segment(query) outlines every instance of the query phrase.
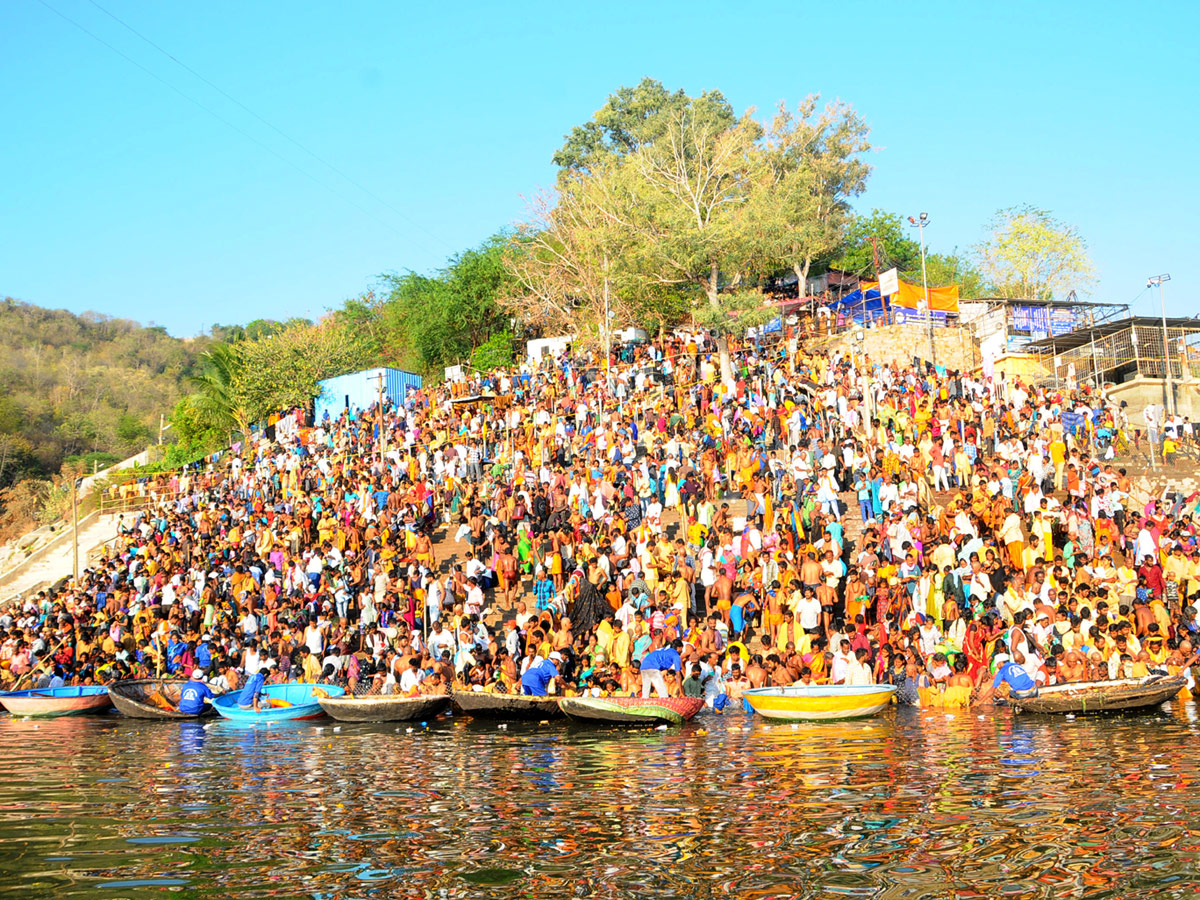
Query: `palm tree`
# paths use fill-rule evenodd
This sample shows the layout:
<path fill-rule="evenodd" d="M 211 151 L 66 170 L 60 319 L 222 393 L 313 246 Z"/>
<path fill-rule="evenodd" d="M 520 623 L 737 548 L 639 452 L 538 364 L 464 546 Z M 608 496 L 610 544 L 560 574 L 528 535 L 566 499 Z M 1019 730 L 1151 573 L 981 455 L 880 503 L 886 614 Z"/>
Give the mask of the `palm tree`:
<path fill-rule="evenodd" d="M 200 374 L 188 378 L 189 385 L 195 390 L 193 405 L 202 422 L 212 428 L 231 433 L 231 445 L 233 432 L 239 432 L 245 437 L 249 435 L 249 413 L 237 389 L 237 378 L 242 364 L 233 346 L 221 343 L 202 354 Z"/>

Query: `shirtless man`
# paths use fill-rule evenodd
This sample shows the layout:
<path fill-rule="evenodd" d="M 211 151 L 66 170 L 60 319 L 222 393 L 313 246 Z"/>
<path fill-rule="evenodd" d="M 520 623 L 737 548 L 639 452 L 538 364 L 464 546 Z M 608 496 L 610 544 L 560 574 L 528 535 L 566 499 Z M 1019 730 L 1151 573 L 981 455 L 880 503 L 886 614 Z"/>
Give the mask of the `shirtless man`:
<path fill-rule="evenodd" d="M 1065 654 L 1059 666 L 1058 677 L 1059 682 L 1076 682 L 1088 680 L 1088 673 L 1086 663 L 1081 653 L 1072 649 Z"/>
<path fill-rule="evenodd" d="M 763 665 L 763 656 L 756 654 L 751 657 L 750 665 L 746 668 L 746 677 L 749 682 L 751 687 L 757 688 L 766 685 L 768 680 L 768 674 Z"/>
<path fill-rule="evenodd" d="M 558 630 L 554 632 L 552 640 L 552 646 L 555 651 L 561 651 L 571 646 L 573 639 L 573 635 L 571 629 L 571 623 L 569 617 L 564 616 L 560 622 Z"/>
<path fill-rule="evenodd" d="M 417 563 L 424 566 L 432 571 L 434 560 L 432 543 L 428 534 L 420 533 L 417 537 L 414 546 L 414 554 Z"/>
<path fill-rule="evenodd" d="M 732 582 L 722 570 L 711 588 L 711 596 L 716 602 L 716 609 L 722 620 L 728 627 L 730 623 L 730 609 L 732 605 Z"/>
<path fill-rule="evenodd" d="M 504 546 L 497 560 L 497 573 L 499 577 L 503 600 L 506 606 L 511 602 L 512 595 L 519 585 L 518 568 L 518 561 L 508 546 Z"/>

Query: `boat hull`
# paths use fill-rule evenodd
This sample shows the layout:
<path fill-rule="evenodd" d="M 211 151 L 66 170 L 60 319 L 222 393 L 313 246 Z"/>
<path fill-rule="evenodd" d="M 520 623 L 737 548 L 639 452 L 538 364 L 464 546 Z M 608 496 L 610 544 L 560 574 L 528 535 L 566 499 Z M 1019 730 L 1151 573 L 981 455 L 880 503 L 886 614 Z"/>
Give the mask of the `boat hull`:
<path fill-rule="evenodd" d="M 326 714 L 339 721 L 363 722 L 409 721 L 435 717 L 449 706 L 451 699 L 448 694 L 430 696 L 406 697 L 376 696 L 323 698 L 318 702 Z"/>
<path fill-rule="evenodd" d="M 166 709 L 152 702 L 148 698 L 156 692 L 172 704 L 177 706 L 181 689 L 188 681 L 181 679 L 135 679 L 115 683 L 109 686 L 109 693 L 113 706 L 123 715 L 131 718 L 165 720 L 193 719 L 216 715 L 216 710 L 210 705 L 206 705 L 203 712 L 194 715 L 182 713 L 177 709 Z"/>
<path fill-rule="evenodd" d="M 1072 683 L 1041 688 L 1037 696 L 1010 699 L 1014 709 L 1019 712 L 1051 714 L 1091 714 L 1114 713 L 1149 709 L 1175 698 L 1187 682 L 1183 675 L 1152 679 L 1126 679 L 1117 681 Z"/>
<path fill-rule="evenodd" d="M 112 705 L 105 686 L 75 686 L 69 687 L 11 692 L 0 695 L 0 703 L 12 716 L 45 718 L 105 713 Z"/>
<path fill-rule="evenodd" d="M 548 719 L 560 718 L 564 715 L 559 705 L 559 698 L 555 696 L 532 697 L 515 694 L 501 694 L 467 691 L 453 691 L 451 695 L 454 707 L 460 712 L 473 717 L 503 721 L 538 721 Z"/>
<path fill-rule="evenodd" d="M 344 695 L 344 688 L 332 685 L 284 684 L 266 686 L 263 690 L 263 696 L 272 703 L 289 704 L 281 706 L 272 705 L 259 711 L 239 708 L 237 700 L 241 692 L 234 691 L 217 698 L 212 705 L 223 718 L 244 723 L 289 721 L 320 718 L 325 715 L 315 691 L 320 690 L 334 697 Z"/>
<path fill-rule="evenodd" d="M 888 707 L 897 688 L 891 685 L 877 685 L 858 687 L 833 686 L 759 688 L 743 691 L 743 698 L 754 711 L 765 718 L 778 721 L 818 721 L 860 718 L 875 715 Z"/>
<path fill-rule="evenodd" d="M 592 723 L 625 726 L 681 725 L 695 716 L 704 705 L 703 698 L 683 697 L 679 698 L 585 697 L 563 697 L 559 702 L 561 710 L 571 719 Z"/>

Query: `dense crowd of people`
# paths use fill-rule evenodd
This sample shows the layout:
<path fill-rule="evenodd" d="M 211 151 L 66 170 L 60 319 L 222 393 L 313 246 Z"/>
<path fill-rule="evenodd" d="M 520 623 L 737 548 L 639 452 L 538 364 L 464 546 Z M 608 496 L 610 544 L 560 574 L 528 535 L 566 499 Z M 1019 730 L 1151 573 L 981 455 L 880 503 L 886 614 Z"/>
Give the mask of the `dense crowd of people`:
<path fill-rule="evenodd" d="M 1085 387 L 1058 390 L 943 368 L 810 354 L 788 333 L 769 343 L 731 341 L 727 373 L 711 337 L 687 331 L 600 357 L 571 353 L 409 394 L 398 404 L 308 423 L 300 410 L 278 417 L 267 431 L 212 463 L 173 475 L 171 495 L 130 514 L 105 556 L 79 577 L 8 604 L 0 615 L 0 681 L 6 689 L 156 676 L 193 677 L 219 690 L 243 689 L 249 679 L 338 683 L 355 693 L 414 694 L 458 689 L 533 694 L 685 694 L 723 710 L 751 685 L 893 683 L 903 704 L 950 706 L 990 700 L 995 683 L 1048 684 L 1138 677 L 1153 672 L 1189 673 L 1197 660 L 1195 596 L 1200 590 L 1194 496 L 1149 492 L 1113 456 L 1125 413 Z M 1182 426 L 1159 419 L 1150 438 L 1179 442 Z"/>

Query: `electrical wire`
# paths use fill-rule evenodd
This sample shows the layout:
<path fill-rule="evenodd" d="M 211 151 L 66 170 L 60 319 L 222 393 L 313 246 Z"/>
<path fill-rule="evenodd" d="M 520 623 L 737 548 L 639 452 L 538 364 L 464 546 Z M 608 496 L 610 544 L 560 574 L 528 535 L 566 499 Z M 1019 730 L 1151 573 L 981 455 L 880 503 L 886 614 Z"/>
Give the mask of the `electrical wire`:
<path fill-rule="evenodd" d="M 389 210 L 429 237 L 445 245 L 451 252 L 455 249 L 440 237 L 431 233 L 427 228 L 377 195 L 333 164 L 294 138 L 184 62 L 94 0 L 88 0 L 92 5 L 190 74 L 312 158 L 381 205 Z"/>
<path fill-rule="evenodd" d="M 285 157 L 217 112 L 145 66 L 59 10 L 45 0 L 37 1 L 47 9 L 135 67 L 213 117 L 261 149 L 301 174 L 317 185 L 402 237 L 409 237 L 392 224 L 320 180 L 310 172 Z M 417 226 L 420 231 L 432 238 L 428 231 Z"/>

